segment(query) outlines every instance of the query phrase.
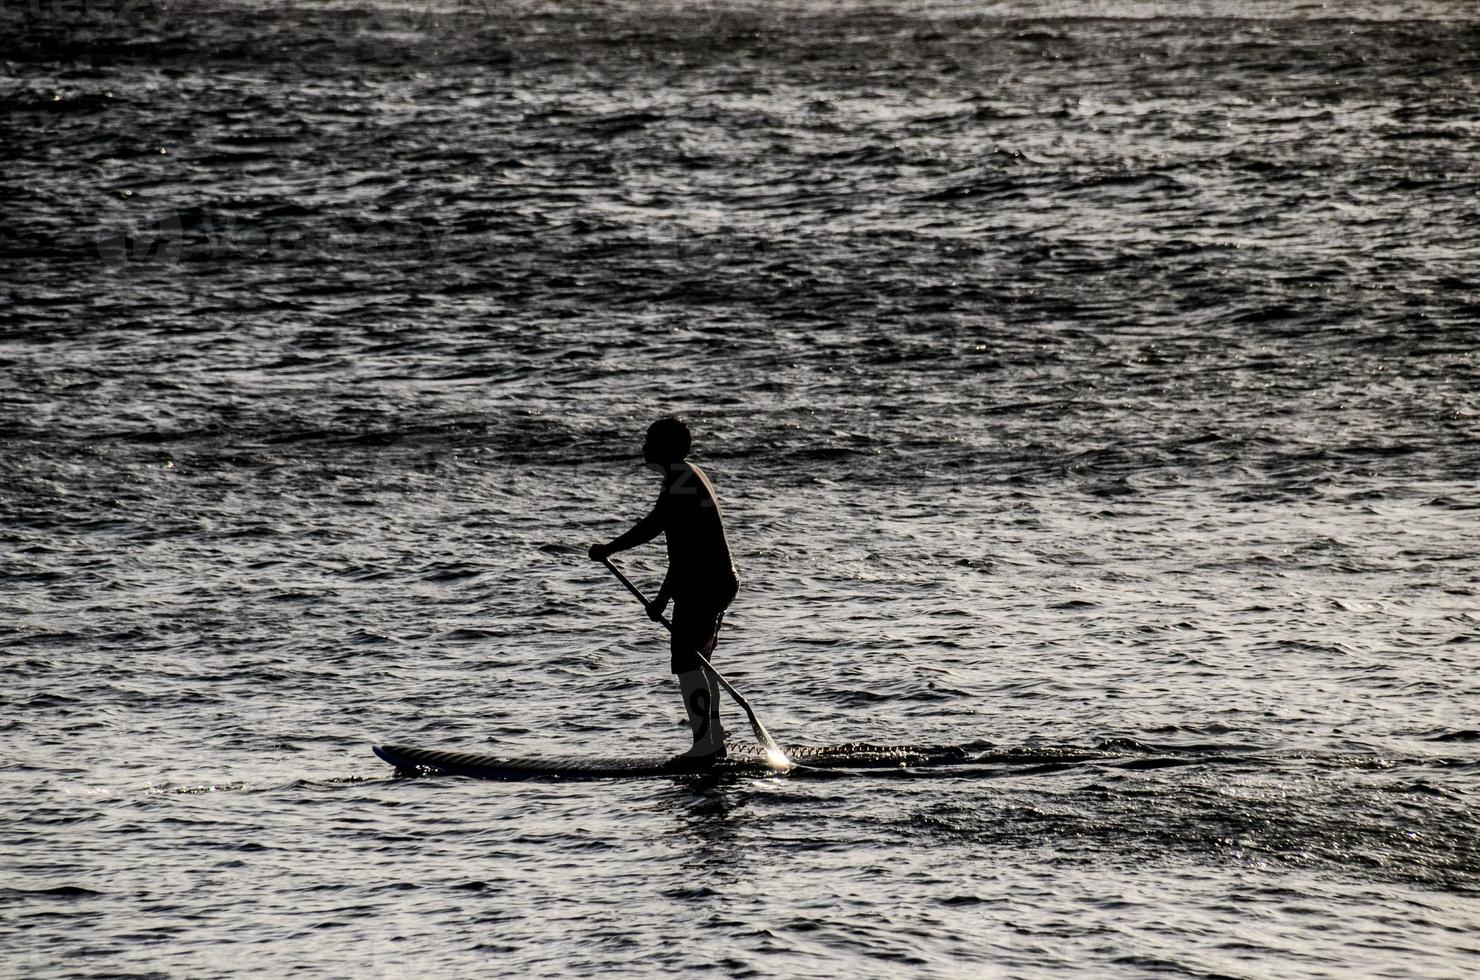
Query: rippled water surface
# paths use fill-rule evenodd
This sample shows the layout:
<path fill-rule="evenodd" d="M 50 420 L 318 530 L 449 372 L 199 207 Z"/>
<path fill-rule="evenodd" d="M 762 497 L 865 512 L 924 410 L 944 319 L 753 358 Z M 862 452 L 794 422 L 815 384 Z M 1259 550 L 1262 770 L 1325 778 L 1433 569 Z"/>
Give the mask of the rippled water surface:
<path fill-rule="evenodd" d="M 1480 533 L 1476 240 L 1480 178 L 1480 26 L 1463 3 L 449 3 L 175 3 L 1 7 L 0 632 L 4 644 L 1 973 L 18 976 L 409 976 L 526 975 L 1466 977 L 1480 969 L 1480 685 L 1476 682 Z M 641 515 L 657 489 L 635 456 L 646 422 L 669 410 L 688 415 L 727 512 L 743 586 L 715 658 L 785 742 L 957 742 L 973 761 L 951 769 L 813 777 L 521 783 L 395 778 L 368 750 L 375 741 L 515 753 L 665 754 L 686 740 L 663 637 L 584 550 Z M 662 572 L 653 546 L 626 561 L 649 588 Z"/>

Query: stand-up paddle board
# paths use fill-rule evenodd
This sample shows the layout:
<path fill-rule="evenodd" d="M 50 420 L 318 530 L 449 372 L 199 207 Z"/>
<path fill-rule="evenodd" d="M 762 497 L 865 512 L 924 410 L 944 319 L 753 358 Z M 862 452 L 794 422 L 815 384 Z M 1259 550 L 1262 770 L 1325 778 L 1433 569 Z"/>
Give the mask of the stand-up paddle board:
<path fill-rule="evenodd" d="M 764 774 L 776 771 L 768 759 L 768 749 L 760 744 L 726 742 L 727 758 L 701 768 L 672 757 L 649 758 L 532 756 L 510 757 L 389 745 L 372 747 L 375 754 L 404 774 L 443 773 L 495 780 L 648 778 L 699 773 L 722 775 Z M 968 752 L 957 746 L 927 745 L 879 745 L 853 743 L 841 745 L 785 748 L 785 752 L 803 770 L 871 769 L 945 765 L 968 761 Z"/>

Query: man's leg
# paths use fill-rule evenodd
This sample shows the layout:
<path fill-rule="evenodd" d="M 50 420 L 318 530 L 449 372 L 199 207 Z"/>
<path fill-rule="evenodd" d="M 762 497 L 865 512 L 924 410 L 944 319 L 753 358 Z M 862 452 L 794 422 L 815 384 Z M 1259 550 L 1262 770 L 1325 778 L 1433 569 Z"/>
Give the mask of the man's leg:
<path fill-rule="evenodd" d="M 700 669 L 679 674 L 678 679 L 688 719 L 693 735 L 693 745 L 680 757 L 689 758 L 723 757 L 726 734 L 718 710 L 718 687 L 711 672 Z"/>
<path fill-rule="evenodd" d="M 678 679 L 687 717 L 694 737 L 693 747 L 680 758 L 724 758 L 726 733 L 720 715 L 721 696 L 718 681 L 712 671 L 705 669 L 694 654 L 696 650 L 707 657 L 714 649 L 723 612 L 690 611 L 675 603 L 673 618 L 672 649 L 672 668 Z"/>

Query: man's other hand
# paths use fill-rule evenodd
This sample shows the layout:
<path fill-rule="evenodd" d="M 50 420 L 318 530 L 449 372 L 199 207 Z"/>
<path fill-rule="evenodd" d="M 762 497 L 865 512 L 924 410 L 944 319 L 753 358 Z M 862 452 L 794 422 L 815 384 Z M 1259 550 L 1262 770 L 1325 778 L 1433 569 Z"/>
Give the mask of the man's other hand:
<path fill-rule="evenodd" d="M 601 561 L 609 557 L 612 552 L 608 545 L 598 543 L 591 545 L 588 554 L 591 559 L 597 561 Z"/>
<path fill-rule="evenodd" d="M 666 600 L 662 601 L 655 600 L 647 604 L 646 609 L 649 618 L 655 622 L 661 622 L 664 614 L 664 609 L 667 604 Z"/>

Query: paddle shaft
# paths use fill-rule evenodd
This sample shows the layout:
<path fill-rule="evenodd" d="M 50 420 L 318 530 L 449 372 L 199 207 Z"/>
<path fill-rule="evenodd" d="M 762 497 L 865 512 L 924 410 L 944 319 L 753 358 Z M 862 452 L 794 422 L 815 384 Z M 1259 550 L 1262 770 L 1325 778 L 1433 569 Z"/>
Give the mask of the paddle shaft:
<path fill-rule="evenodd" d="M 745 712 L 757 737 L 764 747 L 789 760 L 786 754 L 769 734 L 746 698 L 721 674 L 713 667 L 697 648 L 693 653 L 703 667 L 712 673 L 718 682 L 735 700 Z M 600 560 L 618 580 L 646 608 L 650 603 L 639 588 L 627 578 L 621 570 L 608 557 Z M 671 634 L 673 630 L 672 623 L 665 617 L 661 616 L 657 619 Z"/>

